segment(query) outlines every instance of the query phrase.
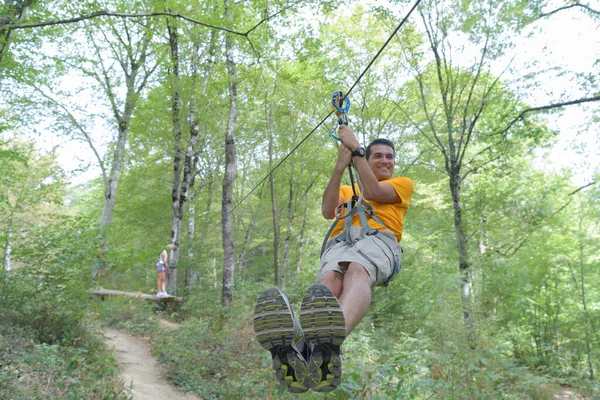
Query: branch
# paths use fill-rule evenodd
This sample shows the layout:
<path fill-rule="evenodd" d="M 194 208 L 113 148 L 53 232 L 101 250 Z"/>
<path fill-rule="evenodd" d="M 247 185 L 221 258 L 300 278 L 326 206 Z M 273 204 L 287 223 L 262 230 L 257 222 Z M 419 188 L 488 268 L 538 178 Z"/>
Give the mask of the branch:
<path fill-rule="evenodd" d="M 572 195 L 586 188 L 595 184 L 597 182 L 593 181 L 581 187 L 570 193 L 568 194 L 571 195 Z"/>
<path fill-rule="evenodd" d="M 24 29 L 73 23 L 105 16 L 111 17 L 132 18 L 138 18 L 158 16 L 164 16 L 182 19 L 186 21 L 212 29 L 219 30 L 232 34 L 246 37 L 261 25 L 286 11 L 305 0 L 299 0 L 272 14 L 265 17 L 245 32 L 237 31 L 226 27 L 218 26 L 203 22 L 198 20 L 178 13 L 164 12 L 138 13 L 124 13 L 112 12 L 105 10 L 99 11 L 70 18 L 32 23 L 16 24 L 10 24 L 2 25 L 3 29 L 9 30 Z"/>
<path fill-rule="evenodd" d="M 270 20 L 286 11 L 296 5 L 304 1 L 305 0 L 299 0 L 282 9 L 270 15 L 266 15 L 265 18 L 264 18 L 251 28 L 244 33 L 243 35 L 245 36 L 249 35 L 252 31 L 259 27 L 259 26 L 265 22 Z"/>
<path fill-rule="evenodd" d="M 597 96 L 564 102 L 551 104 L 543 106 L 528 108 L 520 112 L 518 116 L 512 120 L 504 130 L 496 132 L 490 135 L 502 134 L 506 133 L 517 121 L 522 120 L 525 114 L 533 112 L 544 111 L 562 107 L 590 102 L 600 101 L 600 95 Z"/>
<path fill-rule="evenodd" d="M 570 200 L 558 209 L 547 218 L 552 218 L 568 206 L 572 201 L 572 199 L 570 199 Z M 595 184 L 597 182 L 593 181 L 592 182 L 585 185 L 581 187 L 570 193 L 568 194 L 571 196 L 580 191 L 586 188 Z"/>
<path fill-rule="evenodd" d="M 82 125 L 72 113 L 65 106 L 55 99 L 49 95 L 44 92 L 41 88 L 35 85 L 35 83 L 30 82 L 31 87 L 32 87 L 45 98 L 59 108 L 63 110 L 65 116 L 71 123 L 82 135 L 85 141 L 93 152 L 97 160 L 102 172 L 104 182 L 106 182 L 108 178 L 107 178 L 105 166 L 103 160 L 96 149 L 90 136 Z"/>
<path fill-rule="evenodd" d="M 4 25 L 4 28 L 12 30 L 32 28 L 48 26 L 78 22 L 104 16 L 127 18 L 134 18 L 158 16 L 168 16 L 183 19 L 198 25 L 204 26 L 216 30 L 220 30 L 237 35 L 246 36 L 246 33 L 235 31 L 225 27 L 221 27 L 210 24 L 176 13 L 163 12 L 141 13 L 119 13 L 103 10 L 80 16 L 71 18 L 34 23 L 20 24 L 10 24 Z"/>
<path fill-rule="evenodd" d="M 600 15 L 600 11 L 593 9 L 589 6 L 584 4 L 577 3 L 570 5 L 561 7 L 547 13 L 543 13 L 539 15 L 538 19 L 548 17 L 552 15 L 561 11 L 576 7 L 580 7 L 585 9 L 590 12 L 597 15 Z"/>

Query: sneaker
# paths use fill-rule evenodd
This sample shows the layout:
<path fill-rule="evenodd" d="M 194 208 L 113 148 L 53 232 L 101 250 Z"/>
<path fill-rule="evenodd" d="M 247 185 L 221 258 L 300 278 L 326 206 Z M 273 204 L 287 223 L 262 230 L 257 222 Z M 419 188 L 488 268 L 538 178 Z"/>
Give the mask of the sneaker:
<path fill-rule="evenodd" d="M 310 350 L 310 344 L 305 340 L 300 324 L 295 316 L 287 298 L 278 288 L 271 288 L 264 292 L 259 298 L 256 305 L 254 316 L 254 329 L 259 343 L 267 350 L 271 352 L 273 364 L 277 379 L 282 386 L 292 393 L 306 393 L 310 388 L 308 384 L 308 373 L 306 364 Z"/>
<path fill-rule="evenodd" d="M 340 347 L 346 336 L 346 326 L 344 316 L 338 301 L 334 294 L 324 285 L 317 284 L 308 288 L 302 302 L 300 317 L 306 338 L 313 347 L 307 366 L 308 372 L 308 383 L 311 389 L 318 392 L 326 392 L 334 390 L 340 385 L 342 373 Z"/>

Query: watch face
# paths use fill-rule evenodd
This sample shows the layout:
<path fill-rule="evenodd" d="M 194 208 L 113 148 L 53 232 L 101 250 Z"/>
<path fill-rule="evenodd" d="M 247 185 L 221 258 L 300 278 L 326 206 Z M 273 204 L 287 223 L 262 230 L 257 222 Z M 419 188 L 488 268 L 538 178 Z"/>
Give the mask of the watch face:
<path fill-rule="evenodd" d="M 358 147 L 353 153 L 354 156 L 358 156 L 363 157 L 365 156 L 365 149 L 362 147 Z"/>

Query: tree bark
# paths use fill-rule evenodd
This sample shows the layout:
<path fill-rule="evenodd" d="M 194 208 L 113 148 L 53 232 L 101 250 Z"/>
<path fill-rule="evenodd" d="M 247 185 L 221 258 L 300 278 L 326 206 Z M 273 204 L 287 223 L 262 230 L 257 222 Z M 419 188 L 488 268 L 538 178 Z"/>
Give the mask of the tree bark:
<path fill-rule="evenodd" d="M 170 56 L 173 69 L 171 77 L 171 113 L 174 141 L 173 173 L 172 198 L 172 211 L 171 234 L 170 241 L 172 248 L 169 257 L 169 266 L 171 270 L 167 283 L 167 289 L 169 293 L 175 293 L 177 286 L 177 267 L 179 255 L 179 242 L 183 210 L 180 206 L 181 200 L 182 183 L 181 178 L 182 173 L 181 169 L 182 165 L 183 152 L 181 142 L 182 131 L 180 117 L 182 107 L 181 102 L 179 66 L 179 49 L 178 47 L 179 35 L 175 26 L 167 18 L 167 27 L 169 36 Z"/>
<path fill-rule="evenodd" d="M 237 114 L 237 74 L 236 65 L 234 59 L 234 45 L 232 35 L 226 34 L 226 61 L 229 80 L 229 93 L 230 97 L 229 112 L 225 142 L 225 172 L 223 181 L 222 208 L 222 235 L 224 256 L 223 269 L 223 277 L 222 296 L 221 303 L 222 307 L 230 307 L 232 299 L 234 272 L 234 243 L 232 229 L 232 218 L 231 214 L 233 209 L 232 198 L 234 184 L 237 172 L 237 165 L 235 139 L 235 133 Z M 230 8 L 230 0 L 225 0 L 225 14 L 228 21 L 232 23 L 233 17 Z"/>
<path fill-rule="evenodd" d="M 472 334 L 474 326 L 472 316 L 472 304 L 473 292 L 472 269 L 470 264 L 465 231 L 462 214 L 461 199 L 461 179 L 459 173 L 452 173 L 449 180 L 453 204 L 455 233 L 457 246 L 460 275 L 461 293 L 461 297 L 463 305 L 463 315 L 466 328 L 469 336 Z"/>
<path fill-rule="evenodd" d="M 305 210 L 302 224 L 301 229 L 299 235 L 299 243 L 297 261 L 296 266 L 296 270 L 297 276 L 299 276 L 303 250 L 304 244 L 304 234 L 306 225 L 307 217 L 306 210 Z M 307 237 L 307 245 L 309 239 Z"/>
<path fill-rule="evenodd" d="M 189 137 L 184 156 L 181 144 L 182 131 L 180 117 L 182 106 L 181 85 L 179 71 L 179 34 L 176 27 L 167 20 L 167 25 L 169 33 L 169 42 L 171 50 L 171 57 L 173 68 L 172 95 L 172 119 L 175 143 L 174 156 L 174 177 L 172 193 L 172 209 L 173 213 L 172 220 L 171 239 L 172 249 L 169 264 L 171 271 L 168 282 L 169 293 L 177 293 L 177 266 L 179 261 L 183 216 L 187 200 L 188 193 L 196 173 L 195 169 L 196 159 L 195 151 L 198 139 L 199 132 L 196 114 L 196 101 L 193 93 L 195 88 L 193 83 L 191 89 L 189 113 Z M 196 81 L 197 61 L 193 60 L 192 83 Z M 181 170 L 183 162 L 183 175 Z"/>
<path fill-rule="evenodd" d="M 274 178 L 274 173 L 269 173 L 269 182 L 273 231 L 273 255 L 274 277 L 274 285 L 279 288 L 281 283 L 285 278 L 282 273 L 280 277 L 279 264 L 279 231 L 276 200 Z M 268 96 L 265 96 L 265 105 L 267 121 L 268 141 L 269 170 L 272 170 L 273 166 L 273 136 L 271 127 L 272 123 L 272 113 L 269 104 Z"/>
<path fill-rule="evenodd" d="M 5 271 L 11 271 L 11 251 L 12 245 L 11 243 L 13 227 L 13 212 L 12 210 L 8 218 L 8 223 L 6 235 L 6 240 L 5 244 L 4 253 L 3 267 Z"/>
<path fill-rule="evenodd" d="M 291 166 L 291 175 L 289 178 L 289 186 L 287 208 L 287 224 L 286 231 L 283 248 L 282 273 L 282 287 L 286 286 L 285 285 L 285 279 L 287 278 L 287 274 L 289 263 L 290 244 L 293 231 L 293 223 L 295 216 L 294 207 L 293 207 L 295 192 L 295 183 L 293 178 L 294 172 L 294 163 Z"/>

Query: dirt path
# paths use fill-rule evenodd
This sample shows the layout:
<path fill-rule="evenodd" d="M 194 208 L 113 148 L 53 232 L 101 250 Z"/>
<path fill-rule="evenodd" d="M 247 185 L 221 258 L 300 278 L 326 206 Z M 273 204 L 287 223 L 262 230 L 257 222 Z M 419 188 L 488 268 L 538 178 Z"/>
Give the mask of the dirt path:
<path fill-rule="evenodd" d="M 105 335 L 107 344 L 115 349 L 115 356 L 119 364 L 123 369 L 121 376 L 128 390 L 135 400 L 197 400 L 198 398 L 191 394 L 187 394 L 180 391 L 171 384 L 166 381 L 162 374 L 159 363 L 151 355 L 148 345 L 140 339 L 120 331 L 112 329 L 106 329 Z"/>
<path fill-rule="evenodd" d="M 584 398 L 583 396 L 577 393 L 575 393 L 573 389 L 565 388 L 561 388 L 555 393 L 554 397 L 555 399 L 566 400 L 583 400 Z"/>

